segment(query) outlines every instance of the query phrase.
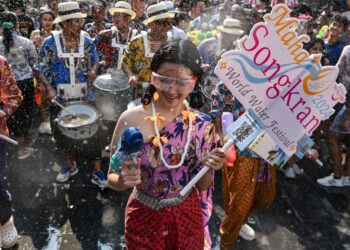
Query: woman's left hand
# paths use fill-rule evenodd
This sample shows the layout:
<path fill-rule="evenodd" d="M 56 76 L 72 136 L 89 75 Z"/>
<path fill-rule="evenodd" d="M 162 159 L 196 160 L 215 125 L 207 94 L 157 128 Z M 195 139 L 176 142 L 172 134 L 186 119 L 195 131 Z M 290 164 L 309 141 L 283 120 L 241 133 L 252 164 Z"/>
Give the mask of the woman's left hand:
<path fill-rule="evenodd" d="M 209 167 L 214 170 L 218 170 L 222 168 L 226 162 L 226 153 L 221 151 L 221 149 L 217 148 L 210 152 L 209 153 L 205 162 L 205 165 Z"/>

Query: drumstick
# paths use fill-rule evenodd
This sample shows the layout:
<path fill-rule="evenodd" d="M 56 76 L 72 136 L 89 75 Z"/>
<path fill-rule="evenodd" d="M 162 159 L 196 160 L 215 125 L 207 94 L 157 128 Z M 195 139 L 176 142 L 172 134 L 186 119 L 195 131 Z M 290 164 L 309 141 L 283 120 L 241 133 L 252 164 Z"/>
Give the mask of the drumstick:
<path fill-rule="evenodd" d="M 77 115 L 73 113 L 67 109 L 61 104 L 59 102 L 58 103 L 56 99 L 55 99 L 50 100 L 54 103 L 69 114 L 73 116 L 73 117 Z"/>
<path fill-rule="evenodd" d="M 4 135 L 0 134 L 0 139 L 2 139 L 8 142 L 13 144 L 14 145 L 18 145 L 18 142 Z"/>

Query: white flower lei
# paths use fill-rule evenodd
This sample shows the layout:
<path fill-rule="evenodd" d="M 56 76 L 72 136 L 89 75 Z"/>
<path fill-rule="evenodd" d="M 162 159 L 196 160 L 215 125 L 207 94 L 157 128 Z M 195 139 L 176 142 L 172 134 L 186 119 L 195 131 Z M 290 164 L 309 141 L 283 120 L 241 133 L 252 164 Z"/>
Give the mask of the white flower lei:
<path fill-rule="evenodd" d="M 166 161 L 164 157 L 164 151 L 161 143 L 160 134 L 157 124 L 157 119 L 154 119 L 154 128 L 156 135 L 157 140 L 158 138 L 158 144 L 160 152 L 160 157 L 162 162 L 166 168 L 171 169 L 176 169 L 182 166 L 183 164 L 188 151 L 191 138 L 191 134 L 193 127 L 192 122 L 192 118 L 189 114 L 188 118 L 189 120 L 188 134 L 187 132 L 187 139 L 184 150 L 183 154 L 182 154 L 180 162 L 176 165 L 169 165 Z M 152 116 L 154 116 L 155 118 L 156 112 L 154 102 L 152 102 Z M 189 106 L 187 101 L 183 101 L 186 109 L 189 113 Z"/>

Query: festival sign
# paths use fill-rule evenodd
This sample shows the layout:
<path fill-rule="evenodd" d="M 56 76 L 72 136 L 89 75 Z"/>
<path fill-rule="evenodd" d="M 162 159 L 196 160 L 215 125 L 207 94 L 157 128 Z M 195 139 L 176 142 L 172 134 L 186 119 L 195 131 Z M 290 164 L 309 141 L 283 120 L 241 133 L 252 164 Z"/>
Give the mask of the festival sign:
<path fill-rule="evenodd" d="M 223 54 L 215 69 L 215 73 L 232 93 L 234 97 L 238 99 L 246 109 L 251 108 L 261 120 L 266 131 L 288 156 L 293 155 L 296 151 L 297 142 L 305 135 L 311 135 L 321 122 L 334 113 L 333 107 L 336 103 L 345 101 L 345 87 L 335 82 L 338 74 L 338 68 L 334 66 L 322 66 L 320 62 L 322 55 L 311 55 L 303 49 L 303 43 L 309 42 L 309 37 L 305 35 L 298 35 L 295 29 L 298 25 L 299 19 L 290 17 L 290 10 L 285 4 L 279 4 L 273 7 L 272 11 L 264 16 L 264 22 L 255 24 L 249 35 L 242 38 L 239 43 L 240 50 L 232 50 Z"/>

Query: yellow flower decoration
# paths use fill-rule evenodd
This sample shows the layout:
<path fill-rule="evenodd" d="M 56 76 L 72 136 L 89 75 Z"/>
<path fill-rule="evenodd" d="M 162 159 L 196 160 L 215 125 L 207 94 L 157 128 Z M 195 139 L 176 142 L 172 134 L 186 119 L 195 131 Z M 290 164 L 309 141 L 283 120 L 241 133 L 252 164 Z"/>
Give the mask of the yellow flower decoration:
<path fill-rule="evenodd" d="M 153 101 L 155 102 L 159 99 L 159 95 L 156 91 L 153 96 Z"/>
<path fill-rule="evenodd" d="M 148 135 L 148 140 L 152 141 L 152 144 L 157 147 L 161 146 L 158 144 L 160 143 L 158 139 L 155 135 L 150 135 L 149 137 Z M 168 142 L 168 139 L 166 137 L 162 136 L 161 138 L 160 136 L 160 141 L 165 144 L 169 143 Z"/>
<path fill-rule="evenodd" d="M 156 113 L 156 115 L 154 116 L 145 116 L 144 119 L 146 121 L 150 121 L 152 122 L 156 121 L 157 123 L 157 127 L 159 128 L 162 122 L 166 120 L 165 119 L 164 117 L 159 114 L 161 113 Z"/>
<path fill-rule="evenodd" d="M 183 120 L 187 120 L 187 119 L 191 118 L 191 119 L 194 123 L 196 115 L 194 112 L 188 111 L 182 111 L 181 114 L 183 118 Z"/>

